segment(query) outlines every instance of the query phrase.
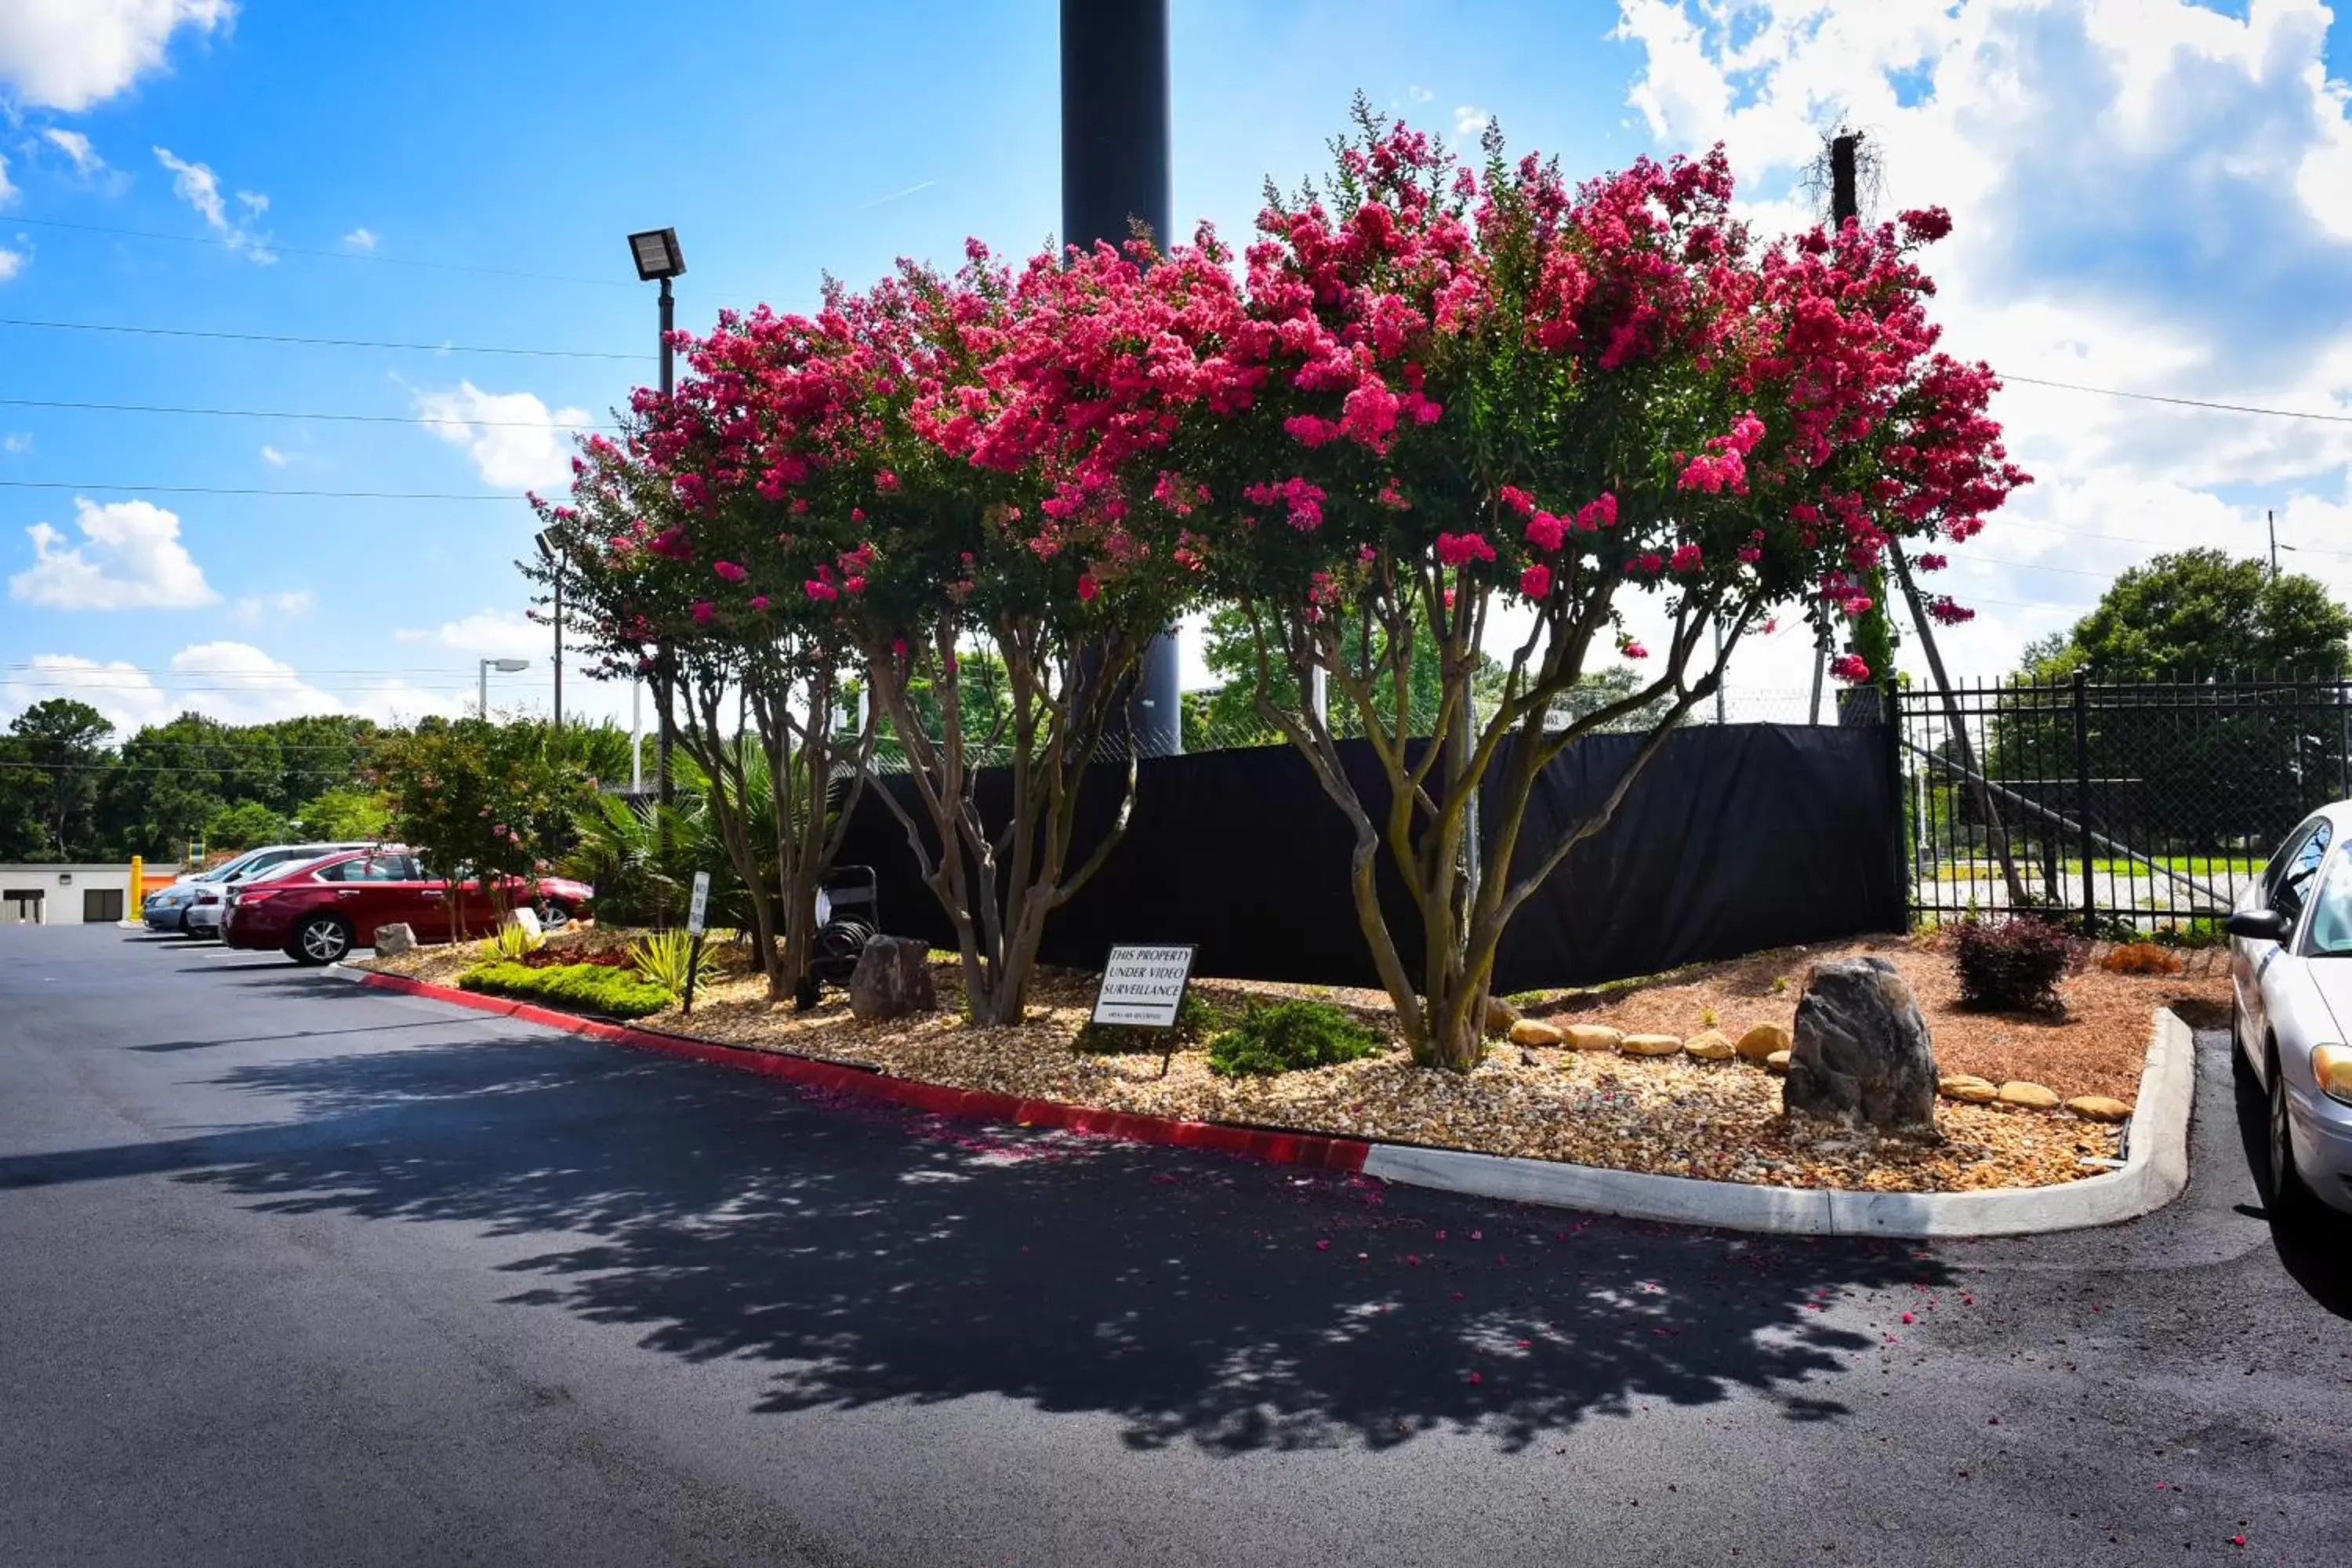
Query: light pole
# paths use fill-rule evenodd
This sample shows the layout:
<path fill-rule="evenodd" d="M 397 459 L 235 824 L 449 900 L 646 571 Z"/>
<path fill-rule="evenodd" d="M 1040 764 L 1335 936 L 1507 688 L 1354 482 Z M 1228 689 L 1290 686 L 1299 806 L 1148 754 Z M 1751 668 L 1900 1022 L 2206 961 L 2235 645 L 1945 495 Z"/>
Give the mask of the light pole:
<path fill-rule="evenodd" d="M 494 668 L 502 673 L 514 673 L 529 668 L 529 659 L 509 658 L 485 658 L 478 660 L 478 716 L 486 721 L 488 717 L 488 674 Z"/>
<path fill-rule="evenodd" d="M 535 535 L 535 542 L 551 573 L 552 591 L 553 660 L 553 721 L 555 730 L 560 733 L 563 723 L 562 690 L 562 561 L 547 530 Z"/>
<path fill-rule="evenodd" d="M 674 320 L 673 279 L 687 270 L 675 228 L 634 232 L 627 238 L 640 280 L 658 280 L 659 364 L 659 393 L 667 400 L 673 390 L 673 354 L 671 342 Z M 672 804 L 671 763 L 673 733 L 667 683 L 669 671 L 667 641 L 657 641 L 654 674 L 656 682 L 657 711 L 656 793 L 661 805 Z"/>

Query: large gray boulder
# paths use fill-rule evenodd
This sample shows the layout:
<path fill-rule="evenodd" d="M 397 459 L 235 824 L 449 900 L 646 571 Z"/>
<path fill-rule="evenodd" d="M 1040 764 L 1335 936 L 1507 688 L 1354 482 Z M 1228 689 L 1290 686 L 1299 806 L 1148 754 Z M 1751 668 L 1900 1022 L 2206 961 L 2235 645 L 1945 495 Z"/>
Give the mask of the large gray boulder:
<path fill-rule="evenodd" d="M 394 922 L 379 926 L 374 932 L 373 946 L 375 955 L 380 958 L 397 957 L 412 952 L 417 945 L 411 925 Z"/>
<path fill-rule="evenodd" d="M 1812 970 L 1797 1010 L 1783 1100 L 1785 1112 L 1884 1133 L 1932 1136 L 1938 1078 L 1927 1026 L 1913 994 L 1895 964 L 1882 958 L 1865 956 L 1822 963 Z"/>
<path fill-rule="evenodd" d="M 939 1005 L 929 962 L 929 944 L 919 940 L 877 935 L 866 942 L 848 983 L 850 1007 L 856 1019 L 867 1022 L 888 1020 L 934 1010 Z"/>

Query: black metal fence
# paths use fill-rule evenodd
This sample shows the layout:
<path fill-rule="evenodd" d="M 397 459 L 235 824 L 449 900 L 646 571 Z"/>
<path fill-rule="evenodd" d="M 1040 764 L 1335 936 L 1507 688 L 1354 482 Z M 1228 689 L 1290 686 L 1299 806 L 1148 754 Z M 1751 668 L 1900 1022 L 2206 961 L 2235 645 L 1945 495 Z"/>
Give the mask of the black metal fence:
<path fill-rule="evenodd" d="M 1995 909 L 2032 908 L 2062 912 L 2094 931 L 2146 933 L 2221 919 L 2289 829 L 2315 806 L 2352 795 L 2352 685 L 2341 680 L 2255 679 L 2104 683 L 2080 679 L 2060 683 L 2008 682 L 1905 691 L 1895 700 L 1905 804 L 1903 817 L 1915 916 L 1949 918 Z"/>

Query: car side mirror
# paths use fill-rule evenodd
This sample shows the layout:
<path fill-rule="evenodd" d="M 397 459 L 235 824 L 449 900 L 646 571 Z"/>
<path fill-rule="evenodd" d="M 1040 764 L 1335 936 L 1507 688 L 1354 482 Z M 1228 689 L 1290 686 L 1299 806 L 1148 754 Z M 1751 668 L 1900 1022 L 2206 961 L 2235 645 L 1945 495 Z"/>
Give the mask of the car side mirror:
<path fill-rule="evenodd" d="M 2284 942 L 2291 931 L 2291 922 L 2285 914 L 2274 909 L 2264 908 L 2233 912 L 2226 921 L 2225 929 L 2231 936 L 2257 941 Z"/>

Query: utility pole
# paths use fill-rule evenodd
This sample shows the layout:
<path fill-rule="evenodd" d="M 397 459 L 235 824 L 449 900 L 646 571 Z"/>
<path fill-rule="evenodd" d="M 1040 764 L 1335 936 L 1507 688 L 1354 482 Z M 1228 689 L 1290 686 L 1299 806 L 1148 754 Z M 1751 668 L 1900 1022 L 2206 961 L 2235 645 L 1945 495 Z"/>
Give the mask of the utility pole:
<path fill-rule="evenodd" d="M 2266 525 L 2268 535 L 2270 577 L 2274 583 L 2279 575 L 2278 549 L 2275 529 L 2275 510 L 2266 510 Z"/>

